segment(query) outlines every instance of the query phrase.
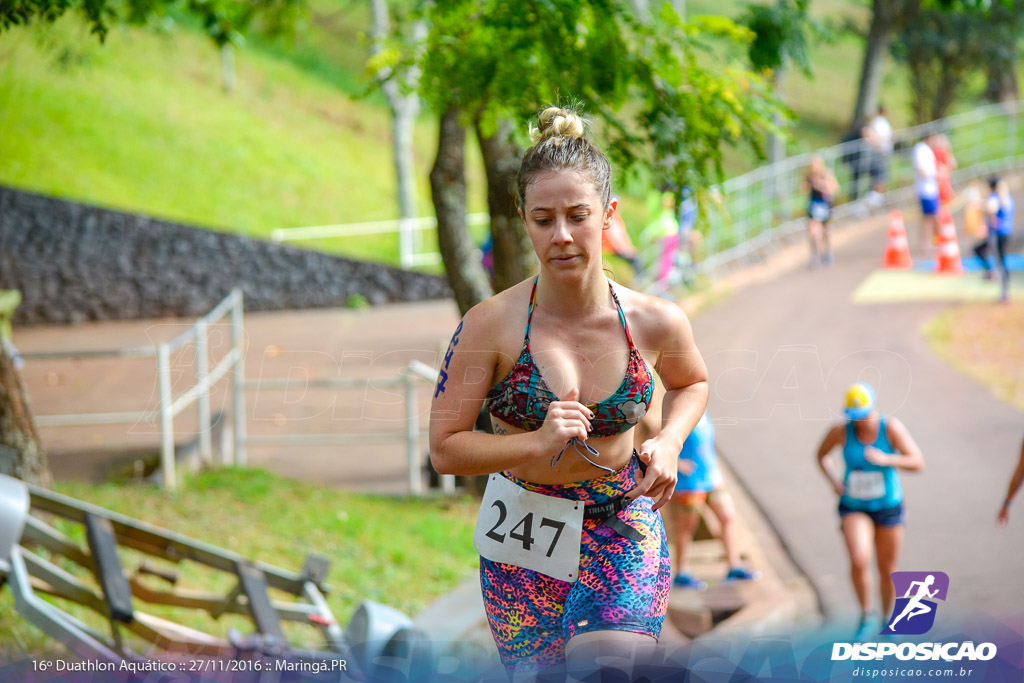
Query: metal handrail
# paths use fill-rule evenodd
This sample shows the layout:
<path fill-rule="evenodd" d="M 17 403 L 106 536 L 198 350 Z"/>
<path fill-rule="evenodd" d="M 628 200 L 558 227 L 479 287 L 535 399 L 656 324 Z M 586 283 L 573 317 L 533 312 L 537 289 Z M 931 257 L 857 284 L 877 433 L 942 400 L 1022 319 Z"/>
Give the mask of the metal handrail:
<path fill-rule="evenodd" d="M 151 347 L 129 347 L 117 349 L 89 349 L 24 352 L 20 354 L 25 361 L 138 357 L 155 358 L 160 399 L 157 409 L 149 411 L 39 415 L 34 418 L 40 427 L 56 427 L 113 424 L 129 424 L 159 417 L 161 428 L 161 457 L 162 485 L 173 490 L 177 484 L 174 435 L 174 418 L 194 403 L 197 407 L 199 452 L 205 462 L 212 461 L 211 413 L 209 399 L 210 391 L 216 383 L 230 374 L 232 386 L 232 409 L 234 440 L 230 461 L 237 465 L 245 465 L 245 419 L 244 396 L 239 389 L 244 377 L 243 295 L 241 289 L 236 288 L 207 314 L 201 317 L 187 330 L 168 341 Z M 196 382 L 175 399 L 171 386 L 171 354 L 190 342 L 196 343 Z M 227 315 L 231 316 L 231 348 L 211 371 L 208 367 L 208 329 Z"/>
<path fill-rule="evenodd" d="M 853 179 L 854 169 L 850 162 L 857 159 L 861 165 L 857 180 L 865 184 L 870 182 L 866 161 L 870 152 L 865 140 L 853 140 L 812 152 L 798 154 L 725 181 L 712 192 L 722 198 L 720 206 L 707 211 L 707 233 L 704 245 L 706 255 L 700 266 L 704 272 L 713 272 L 721 268 L 750 260 L 760 251 L 773 248 L 804 228 L 806 197 L 800 190 L 801 177 L 812 155 L 819 155 L 838 177 L 845 191 Z M 890 177 L 887 191 L 879 208 L 907 200 L 913 196 L 913 168 L 908 158 L 913 143 L 929 131 L 942 131 L 950 138 L 954 154 L 961 164 L 951 177 L 959 183 L 991 173 L 1022 166 L 1024 147 L 1018 139 L 1021 133 L 1017 121 L 1023 101 L 984 106 L 970 111 L 894 132 L 894 152 L 889 158 Z M 839 219 L 866 211 L 868 207 L 863 197 L 850 201 L 837 201 L 832 218 Z"/>
<path fill-rule="evenodd" d="M 345 224 L 284 228 L 273 229 L 270 235 L 271 241 L 279 243 L 283 242 L 310 239 L 364 235 L 398 233 L 399 237 L 400 265 L 404 268 L 440 263 L 442 257 L 436 252 L 417 251 L 412 235 L 416 232 L 434 229 L 437 225 L 436 217 L 425 217 Z M 489 213 L 475 213 L 466 215 L 467 226 L 483 225 L 490 221 Z"/>
<path fill-rule="evenodd" d="M 294 446 L 317 446 L 404 442 L 406 446 L 406 453 L 409 494 L 418 496 L 424 494 L 422 478 L 421 442 L 427 431 L 420 428 L 418 401 L 416 390 L 419 382 L 436 383 L 438 378 L 437 370 L 413 358 L 408 364 L 400 369 L 397 376 L 366 378 L 346 378 L 340 377 L 307 379 L 302 383 L 305 388 L 342 390 L 362 387 L 369 383 L 382 388 L 399 387 L 404 388 L 404 430 L 398 431 L 345 433 L 316 433 L 261 435 L 246 436 L 246 443 L 251 446 L 289 445 Z M 258 378 L 241 382 L 242 390 L 287 390 L 294 387 L 294 381 L 286 378 Z M 455 477 L 450 475 L 441 475 L 442 491 L 450 494 L 455 491 Z"/>
<path fill-rule="evenodd" d="M 803 228 L 806 199 L 800 190 L 802 175 L 812 155 L 819 154 L 847 188 L 853 172 L 842 160 L 853 158 L 866 159 L 870 152 L 864 140 L 853 140 L 811 152 L 797 154 L 729 179 L 711 189 L 711 194 L 721 198 L 716 207 L 706 207 L 706 235 L 702 249 L 706 253 L 699 269 L 709 272 L 750 260 L 759 252 L 773 249 Z M 989 105 L 910 128 L 894 131 L 893 138 L 896 149 L 890 160 L 892 173 L 884 204 L 889 205 L 906 200 L 911 194 L 912 170 L 906 162 L 907 143 L 921 137 L 926 131 L 941 129 L 951 138 L 955 155 L 961 158 L 961 167 L 951 176 L 957 182 L 1021 165 L 1018 117 L 1022 101 Z M 414 250 L 410 234 L 436 227 L 436 218 L 428 217 L 357 224 L 278 229 L 270 237 L 275 241 L 389 232 L 400 232 L 400 263 L 404 267 L 440 262 L 439 253 Z M 866 209 L 862 199 L 852 202 L 838 202 L 832 216 L 839 220 Z M 972 137 L 994 122 L 998 125 L 1003 117 L 1006 125 L 979 142 Z M 641 246 L 642 260 L 656 262 L 657 245 Z M 469 224 L 487 223 L 487 214 L 468 215 Z M 641 274 L 641 281 L 654 281 L 651 272 Z M 869 175 L 865 167 L 858 177 L 863 183 Z"/>

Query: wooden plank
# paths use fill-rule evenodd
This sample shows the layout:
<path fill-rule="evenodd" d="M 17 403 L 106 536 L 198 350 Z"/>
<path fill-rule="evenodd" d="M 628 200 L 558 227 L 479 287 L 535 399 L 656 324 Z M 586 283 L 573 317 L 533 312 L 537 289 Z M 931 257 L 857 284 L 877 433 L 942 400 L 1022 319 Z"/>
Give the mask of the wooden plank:
<path fill-rule="evenodd" d="M 237 554 L 200 541 L 195 540 L 135 519 L 29 484 L 32 509 L 46 511 L 83 524 L 87 513 L 110 521 L 119 540 L 124 545 L 172 561 L 187 559 L 234 574 L 236 562 L 243 561 L 259 568 L 269 586 L 298 596 L 302 595 L 304 579 L 301 575 L 276 567 L 257 562 L 252 562 Z M 320 588 L 326 592 L 330 587 L 325 585 Z"/>
<path fill-rule="evenodd" d="M 22 546 L 26 546 L 26 541 L 36 544 L 68 559 L 86 569 L 92 569 L 92 561 L 88 554 L 78 545 L 65 535 L 36 518 L 30 515 L 26 517 L 26 522 L 22 537 Z"/>
<path fill-rule="evenodd" d="M 283 632 L 279 615 L 270 602 L 268 591 L 268 584 L 261 570 L 253 565 L 240 561 L 237 565 L 237 571 L 241 587 L 249 602 L 249 608 L 253 619 L 260 633 L 278 638 L 281 643 L 287 642 Z"/>
<path fill-rule="evenodd" d="M 133 618 L 133 611 L 131 591 L 118 555 L 116 538 L 109 520 L 86 513 L 85 520 L 87 535 L 95 566 L 96 574 L 109 610 L 109 615 L 112 620 L 123 623 L 130 623 Z"/>

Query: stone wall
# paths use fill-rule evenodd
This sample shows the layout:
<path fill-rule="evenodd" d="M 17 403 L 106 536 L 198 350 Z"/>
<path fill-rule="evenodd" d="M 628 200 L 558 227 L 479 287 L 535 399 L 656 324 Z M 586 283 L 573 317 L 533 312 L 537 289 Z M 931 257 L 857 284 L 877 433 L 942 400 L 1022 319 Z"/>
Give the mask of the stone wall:
<path fill-rule="evenodd" d="M 0 289 L 21 289 L 24 298 L 14 320 L 21 324 L 65 323 L 205 314 L 237 285 L 244 290 L 246 312 L 345 306 L 353 294 L 361 295 L 372 304 L 447 298 L 452 294 L 443 278 L 188 226 L 0 187 Z"/>

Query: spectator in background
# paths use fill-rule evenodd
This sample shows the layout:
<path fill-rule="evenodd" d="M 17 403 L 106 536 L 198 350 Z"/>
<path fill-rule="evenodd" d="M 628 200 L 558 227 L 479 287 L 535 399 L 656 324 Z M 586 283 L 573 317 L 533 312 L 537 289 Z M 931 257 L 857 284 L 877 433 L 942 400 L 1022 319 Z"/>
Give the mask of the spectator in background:
<path fill-rule="evenodd" d="M 698 209 L 696 200 L 690 187 L 685 185 L 681 190 L 678 214 L 679 238 L 679 246 L 687 251 L 691 266 L 696 266 L 696 251 L 701 239 L 701 235 L 695 228 L 698 216 Z"/>
<path fill-rule="evenodd" d="M 1022 444 L 1020 455 L 1016 468 L 1011 478 L 1006 496 L 997 518 L 999 526 L 1004 527 L 1008 523 L 1009 517 L 1009 509 L 1012 500 L 1024 481 L 1024 444 Z"/>
<path fill-rule="evenodd" d="M 675 266 L 676 254 L 679 244 L 679 226 L 677 218 L 675 195 L 670 186 L 666 185 L 661 188 L 657 217 L 643 230 L 642 239 L 645 243 L 653 243 L 657 245 L 657 261 L 653 264 L 657 271 L 654 290 L 656 294 L 661 295 L 667 293 L 671 285 L 670 277 Z"/>
<path fill-rule="evenodd" d="M 493 241 L 493 236 L 489 233 L 480 248 L 481 258 L 481 263 L 485 270 L 488 276 L 488 280 L 493 287 L 494 279 L 494 264 Z"/>
<path fill-rule="evenodd" d="M 685 250 L 691 271 L 696 261 L 696 250 L 702 237 L 695 227 L 698 212 L 696 201 L 689 187 L 684 187 L 678 194 L 674 185 L 667 183 L 661 187 L 659 214 L 655 220 L 643 230 L 642 239 L 647 242 L 655 242 L 658 246 L 657 274 L 654 292 L 660 295 L 665 295 L 673 284 L 687 279 L 686 275 L 679 276 L 680 268 L 680 252 Z"/>
<path fill-rule="evenodd" d="M 602 247 L 603 251 L 618 257 L 630 263 L 635 274 L 639 274 L 643 270 L 637 250 L 630 239 L 620 212 L 617 208 L 608 225 L 602 232 Z M 612 195 L 612 200 L 618 203 L 618 195 Z"/>
<path fill-rule="evenodd" d="M 832 258 L 828 228 L 828 224 L 834 199 L 839 189 L 839 185 L 834 175 L 826 166 L 821 156 L 813 155 L 806 175 L 802 185 L 802 191 L 809 192 L 808 217 L 808 234 L 811 250 L 811 264 L 812 269 L 822 264 L 829 264 Z"/>
<path fill-rule="evenodd" d="M 985 203 L 984 209 L 987 232 L 985 239 L 975 246 L 974 251 L 983 264 L 986 279 L 992 279 L 993 271 L 987 257 L 989 249 L 994 245 L 997 253 L 1001 271 L 1001 302 L 1005 303 L 1009 302 L 1009 272 L 1006 260 L 1006 248 L 1013 230 L 1014 216 L 1014 201 L 1005 182 L 996 177 L 989 178 L 990 195 Z"/>
<path fill-rule="evenodd" d="M 922 253 L 929 253 L 938 240 L 939 232 L 938 212 L 939 206 L 938 174 L 936 158 L 931 145 L 936 133 L 929 133 L 913 147 L 912 156 L 915 175 L 915 187 L 920 203 L 923 217 L 919 234 L 919 248 Z"/>
<path fill-rule="evenodd" d="M 957 162 L 951 151 L 951 146 L 946 134 L 938 133 L 931 137 L 930 146 L 935 156 L 937 172 L 938 192 L 940 205 L 945 206 L 951 202 L 955 195 L 951 181 L 951 174 L 957 167 Z"/>
<path fill-rule="evenodd" d="M 883 106 L 879 106 L 876 113 L 868 122 L 861 133 L 867 145 L 869 154 L 868 170 L 871 180 L 871 189 L 867 196 L 868 203 L 872 206 L 881 206 L 889 173 L 890 158 L 893 151 L 893 130 L 885 115 L 886 111 Z"/>

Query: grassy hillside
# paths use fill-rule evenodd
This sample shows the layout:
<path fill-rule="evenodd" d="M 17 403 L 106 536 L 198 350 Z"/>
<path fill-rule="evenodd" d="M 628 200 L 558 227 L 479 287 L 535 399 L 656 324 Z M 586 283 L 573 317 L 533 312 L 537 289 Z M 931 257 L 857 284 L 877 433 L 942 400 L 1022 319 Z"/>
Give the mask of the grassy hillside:
<path fill-rule="evenodd" d="M 228 96 L 219 87 L 219 57 L 210 43 L 197 33 L 180 30 L 162 34 L 149 30 L 114 30 L 102 47 L 71 17 L 52 26 L 16 30 L 3 34 L 0 50 L 0 182 L 20 188 L 263 237 L 273 228 L 388 219 L 396 215 L 389 148 L 389 120 L 381 106 L 355 100 L 320 77 L 258 50 L 241 51 L 237 60 L 238 89 Z M 425 117 L 418 132 L 417 162 L 424 178 L 432 160 L 432 123 Z M 348 247 L 369 256 L 383 246 L 369 239 Z M 424 214 L 430 209 L 424 183 L 421 207 Z"/>
<path fill-rule="evenodd" d="M 229 96 L 220 87 L 219 56 L 208 39 L 185 26 L 132 29 L 116 27 L 102 46 L 71 16 L 51 25 L 7 30 L 0 40 L 0 184 L 262 237 L 275 228 L 382 220 L 397 217 L 390 152 L 389 115 L 380 95 L 357 99 L 366 47 L 363 35 L 369 23 L 368 3 L 351 0 L 313 0 L 310 20 L 292 41 L 255 35 L 237 54 L 238 89 Z M 849 35 L 813 49 L 814 78 L 793 71 L 785 81 L 786 99 L 799 116 L 790 150 L 801 151 L 835 143 L 846 125 L 855 92 L 862 50 L 860 41 Z M 397 243 L 393 236 L 372 236 L 314 243 L 310 246 L 390 262 L 396 261 Z M 431 214 L 426 177 L 433 158 L 436 133 L 432 115 L 422 115 L 416 132 L 420 214 Z M 867 6 L 838 0 L 821 0 L 811 4 L 819 18 L 867 20 Z M 883 82 L 883 99 L 890 104 L 896 126 L 906 122 L 902 77 L 890 67 Z M 736 17 L 746 4 L 741 0 L 690 0 L 690 15 L 717 13 Z M 626 196 L 622 205 L 629 226 L 637 232 L 648 221 L 646 196 Z M 471 211 L 484 208 L 479 162 L 471 160 Z M 753 162 L 738 153 L 726 155 L 730 174 L 748 170 Z"/>

